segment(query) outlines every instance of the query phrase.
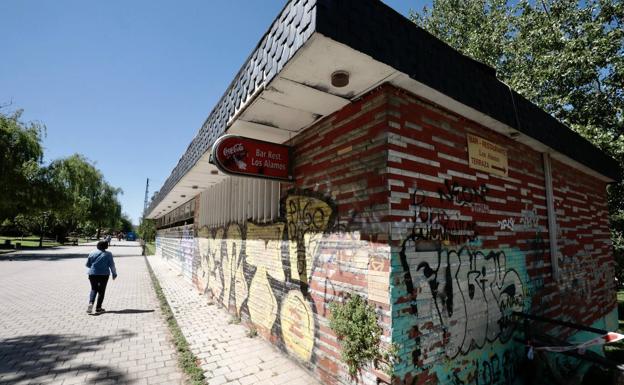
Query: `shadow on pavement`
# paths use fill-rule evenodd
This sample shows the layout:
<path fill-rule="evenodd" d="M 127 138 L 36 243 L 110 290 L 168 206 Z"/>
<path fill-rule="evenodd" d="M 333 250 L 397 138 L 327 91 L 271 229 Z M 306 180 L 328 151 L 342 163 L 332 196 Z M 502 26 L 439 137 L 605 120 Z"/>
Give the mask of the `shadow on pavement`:
<path fill-rule="evenodd" d="M 0 261 L 33 261 L 37 260 L 44 261 L 55 261 L 59 260 L 83 258 L 85 262 L 90 251 L 88 252 L 77 253 L 73 253 L 51 254 L 53 253 L 46 254 L 34 252 L 21 252 L 18 254 L 0 254 Z M 141 256 L 138 249 L 136 254 L 126 254 L 116 255 L 112 250 L 114 259 L 128 257 L 136 257 Z"/>
<path fill-rule="evenodd" d="M 0 255 L 0 261 L 27 261 L 36 260 L 53 261 L 66 259 L 70 259 L 83 258 L 86 260 L 88 253 L 74 253 L 52 254 L 43 254 L 35 252 L 31 253 L 30 252 L 26 253 L 23 252 L 19 254 L 6 254 Z"/>
<path fill-rule="evenodd" d="M 102 313 L 101 314 L 101 315 L 108 314 L 132 314 L 151 313 L 155 311 L 152 309 L 147 310 L 133 309 L 124 309 L 122 310 L 118 310 L 108 311 L 108 310 Z"/>
<path fill-rule="evenodd" d="M 126 375 L 113 367 L 93 362 L 73 360 L 77 355 L 97 351 L 103 348 L 103 344 L 119 341 L 131 337 L 137 334 L 127 331 L 122 331 L 119 335 L 99 337 L 92 337 L 70 334 L 27 335 L 0 340 L 0 372 L 1 382 L 8 381 L 13 384 L 21 381 L 36 382 L 38 378 L 70 373 L 80 376 L 100 372 L 99 376 L 92 377 L 85 383 L 102 383 L 103 380 L 111 384 L 126 381 Z"/>

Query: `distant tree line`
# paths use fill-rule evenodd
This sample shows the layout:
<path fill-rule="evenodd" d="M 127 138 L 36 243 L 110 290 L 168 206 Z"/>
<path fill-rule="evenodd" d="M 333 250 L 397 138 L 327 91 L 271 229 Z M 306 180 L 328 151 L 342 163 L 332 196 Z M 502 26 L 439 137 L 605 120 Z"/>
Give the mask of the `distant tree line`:
<path fill-rule="evenodd" d="M 21 111 L 7 112 L 0 108 L 0 230 L 3 234 L 50 236 L 61 242 L 65 241 L 70 235 L 99 236 L 102 230 L 132 231 L 132 223 L 122 212 L 118 197 L 123 191 L 108 184 L 99 170 L 82 155 L 78 154 L 55 160 L 46 165 L 43 164 L 43 154 L 42 139 L 46 127 L 38 123 L 21 121 Z"/>

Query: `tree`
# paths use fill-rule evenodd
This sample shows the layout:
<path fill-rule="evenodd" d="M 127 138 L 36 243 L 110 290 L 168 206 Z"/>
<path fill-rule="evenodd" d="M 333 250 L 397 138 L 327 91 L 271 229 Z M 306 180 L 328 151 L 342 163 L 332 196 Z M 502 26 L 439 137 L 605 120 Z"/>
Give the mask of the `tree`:
<path fill-rule="evenodd" d="M 11 114 L 4 114 L 0 110 L 0 221 L 8 218 L 12 218 L 18 213 L 26 213 L 31 211 L 33 207 L 33 201 L 42 191 L 37 189 L 37 180 L 40 176 L 39 172 L 42 161 L 43 151 L 41 140 L 44 127 L 36 123 L 23 123 L 20 119 L 22 111 L 18 111 Z"/>
<path fill-rule="evenodd" d="M 137 229 L 139 236 L 146 242 L 151 242 L 155 240 L 156 232 L 154 221 L 146 218 L 142 218 L 140 223 Z"/>
<path fill-rule="evenodd" d="M 121 231 L 126 234 L 134 230 L 134 227 L 131 220 L 130 219 L 126 213 L 122 214 L 118 221 L 117 229 Z"/>
<path fill-rule="evenodd" d="M 60 196 L 53 211 L 55 222 L 53 230 L 57 237 L 63 240 L 69 233 L 74 232 L 91 223 L 97 227 L 98 237 L 102 228 L 112 228 L 116 227 L 121 216 L 121 206 L 117 197 L 122 190 L 111 186 L 103 179 L 102 174 L 82 155 L 76 154 L 69 157 L 56 160 L 51 163 L 48 168 L 49 178 L 49 183 L 53 191 L 57 191 Z"/>

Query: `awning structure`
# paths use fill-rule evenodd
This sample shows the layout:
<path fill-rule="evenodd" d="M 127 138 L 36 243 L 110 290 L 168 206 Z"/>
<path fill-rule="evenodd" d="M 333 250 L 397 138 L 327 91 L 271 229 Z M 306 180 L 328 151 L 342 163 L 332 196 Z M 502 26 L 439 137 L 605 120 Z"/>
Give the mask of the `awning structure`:
<path fill-rule="evenodd" d="M 460 54 L 381 2 L 374 0 L 293 0 L 288 2 L 251 54 L 205 122 L 150 205 L 146 213 L 148 218 L 159 218 L 182 202 L 222 180 L 225 176 L 208 162 L 210 149 L 215 140 L 224 133 L 240 135 L 281 144 L 307 127 L 338 110 L 381 84 L 389 83 L 427 99 L 542 152 L 549 152 L 553 157 L 608 182 L 620 179 L 620 171 L 617 163 L 580 136 L 522 97 L 496 78 L 494 70 Z M 338 71 L 348 74 L 348 84 L 340 88 L 332 84 L 332 75 Z"/>

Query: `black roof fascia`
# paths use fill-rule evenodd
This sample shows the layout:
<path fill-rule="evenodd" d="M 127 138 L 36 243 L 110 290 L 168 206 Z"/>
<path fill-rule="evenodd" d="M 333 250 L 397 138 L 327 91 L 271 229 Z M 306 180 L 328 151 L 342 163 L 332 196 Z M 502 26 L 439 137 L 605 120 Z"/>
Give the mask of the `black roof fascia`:
<path fill-rule="evenodd" d="M 284 66 L 305 43 L 315 31 L 315 0 L 293 0 L 286 3 L 283 9 L 241 68 L 194 138 L 161 188 L 150 204 L 145 214 L 151 213 L 181 179 L 197 162 L 219 136 L 225 132 L 229 120 L 233 118 L 240 106 L 249 101 L 264 85 L 269 83 Z"/>
<path fill-rule="evenodd" d="M 465 56 L 427 32 L 379 0 L 317 0 L 317 32 L 357 50 L 406 74 L 411 78 L 432 88 L 463 104 L 483 113 L 515 129 L 605 176 L 617 181 L 621 179 L 621 170 L 617 162 L 578 134 L 538 107 L 521 96 L 495 77 L 495 71 L 489 67 Z"/>

